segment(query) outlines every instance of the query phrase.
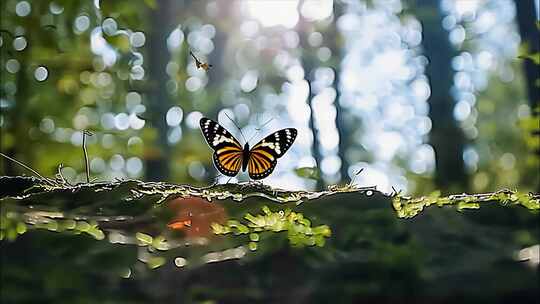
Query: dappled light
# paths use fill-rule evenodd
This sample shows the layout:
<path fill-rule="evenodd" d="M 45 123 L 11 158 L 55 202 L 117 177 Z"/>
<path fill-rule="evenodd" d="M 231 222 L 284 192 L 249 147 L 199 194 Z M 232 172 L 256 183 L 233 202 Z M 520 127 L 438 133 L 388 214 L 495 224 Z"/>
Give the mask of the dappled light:
<path fill-rule="evenodd" d="M 0 6 L 0 248 L 0 302 L 13 303 L 358 303 L 481 303 L 534 302 L 538 294 L 540 185 L 539 2 L 532 0 L 168 0 L 123 1 L 5 0 Z"/>

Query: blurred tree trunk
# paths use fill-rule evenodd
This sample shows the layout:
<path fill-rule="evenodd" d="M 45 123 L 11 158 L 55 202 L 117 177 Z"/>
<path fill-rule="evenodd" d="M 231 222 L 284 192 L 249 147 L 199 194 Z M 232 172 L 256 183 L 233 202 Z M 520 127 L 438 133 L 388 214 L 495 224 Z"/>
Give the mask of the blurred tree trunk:
<path fill-rule="evenodd" d="M 536 8 L 534 1 L 515 0 L 517 12 L 517 19 L 518 27 L 522 42 L 527 45 L 528 53 L 533 54 L 540 52 L 540 33 L 536 26 L 538 8 Z M 531 60 L 523 60 L 523 66 L 527 82 L 527 88 L 530 106 L 533 110 L 540 105 L 540 89 L 534 84 L 540 77 L 540 67 Z"/>
<path fill-rule="evenodd" d="M 222 91 L 222 87 L 225 82 L 226 74 L 224 63 L 225 50 L 227 49 L 227 45 L 228 37 L 227 30 L 239 25 L 237 20 L 231 20 L 231 16 L 234 16 L 232 10 L 238 6 L 235 0 L 226 2 L 222 1 L 216 3 L 218 7 L 217 16 L 213 18 L 209 17 L 209 23 L 215 24 L 216 31 L 213 41 L 214 45 L 214 49 L 208 56 L 208 60 L 213 66 L 208 75 L 208 83 L 206 89 L 208 96 L 206 102 L 210 105 L 205 115 L 213 119 L 217 120 L 219 112 L 223 107 L 221 103 Z M 205 169 L 208 171 L 207 180 L 213 183 L 220 174 L 211 162 Z M 217 19 L 217 24 L 215 23 Z"/>
<path fill-rule="evenodd" d="M 540 52 L 540 29 L 538 29 L 536 24 L 538 11 L 540 8 L 537 8 L 534 1 L 529 1 L 515 0 L 517 15 L 517 19 L 518 27 L 522 43 L 527 44 L 527 52 L 530 54 L 534 54 Z M 526 81 L 529 104 L 536 116 L 536 119 L 539 119 L 540 113 L 540 89 L 537 84 L 540 79 L 540 66 L 530 59 L 525 59 L 523 62 L 523 67 Z M 535 153 L 537 157 L 540 157 L 540 149 L 536 149 Z M 537 128 L 535 132 L 539 132 L 540 127 L 537 123 Z M 536 190 L 540 192 L 540 185 L 538 185 Z M 533 136 L 540 136 L 540 134 L 533 134 Z"/>
<path fill-rule="evenodd" d="M 307 101 L 311 111 L 309 121 L 309 128 L 311 129 L 313 141 L 312 144 L 312 155 L 315 160 L 315 165 L 320 171 L 320 167 L 322 159 L 319 140 L 319 133 L 315 125 L 315 110 L 312 102 L 315 95 L 312 86 L 314 75 L 314 70 L 316 66 L 314 55 L 310 51 L 310 47 L 308 41 L 309 34 L 312 32 L 311 25 L 300 13 L 300 19 L 297 26 L 300 39 L 301 55 L 301 62 L 305 75 L 305 79 L 308 84 L 308 88 L 309 92 Z M 324 184 L 322 176 L 317 179 L 316 189 L 321 189 Z M 305 0 L 299 2 L 298 7 L 299 12 Z"/>
<path fill-rule="evenodd" d="M 310 108 L 310 112 L 309 127 L 312 132 L 312 136 L 313 140 L 312 145 L 312 154 L 314 158 L 315 162 L 315 167 L 321 170 L 320 166 L 322 161 L 322 155 L 320 149 L 319 133 L 316 126 L 314 121 L 315 111 L 312 101 L 315 96 L 312 86 L 313 79 L 312 66 L 304 63 L 304 60 L 302 60 L 302 64 L 305 70 L 306 75 L 305 78 L 308 84 L 308 88 L 309 92 L 308 97 L 308 104 Z M 321 189 L 324 185 L 324 181 L 321 175 L 317 180 L 316 187 L 317 190 Z"/>
<path fill-rule="evenodd" d="M 28 49 L 18 53 L 16 57 L 20 63 L 19 71 L 17 72 L 15 80 L 16 84 L 15 102 L 13 103 L 13 107 L 4 110 L 10 117 L 6 120 L 10 122 L 7 126 L 8 131 L 6 133 L 13 136 L 14 141 L 8 149 L 1 151 L 9 156 L 31 166 L 34 162 L 34 154 L 26 152 L 31 151 L 28 140 L 21 140 L 29 137 L 28 129 L 33 124 L 29 122 L 29 111 L 28 106 L 31 95 L 31 89 L 30 85 L 33 78 L 28 66 L 29 58 L 29 54 Z M 8 159 L 2 157 L 2 168 L 5 175 L 17 175 L 21 173 L 21 167 Z M 28 31 L 24 36 L 27 41 L 32 41 L 32 31 Z M 4 79 L 0 79 L 0 85 L 4 85 Z M 3 4 L 0 8 L 3 10 L 6 6 Z M 1 97 L 4 98 L 4 92 L 2 92 Z M 7 39 L 3 41 L 6 45 Z M 13 35 L 11 38 L 14 39 Z M 5 149 L 5 147 L 0 148 Z"/>
<path fill-rule="evenodd" d="M 168 179 L 170 174 L 169 170 L 170 148 L 167 139 L 168 128 L 165 118 L 167 112 L 171 105 L 170 97 L 167 91 L 166 85 L 168 78 L 166 71 L 166 66 L 170 59 L 170 55 L 166 43 L 168 33 L 171 28 L 171 0 L 158 0 L 156 9 L 151 10 L 149 16 L 151 29 L 149 34 L 148 55 L 148 81 L 150 84 L 150 89 L 148 95 L 148 104 L 149 116 L 152 127 L 157 131 L 157 136 L 153 143 L 149 143 L 155 152 L 146 157 L 146 179 L 152 181 Z"/>
<path fill-rule="evenodd" d="M 345 113 L 340 103 L 341 92 L 340 88 L 341 64 L 343 60 L 343 53 L 341 48 L 342 46 L 340 42 L 343 38 L 341 37 L 337 27 L 337 22 L 339 18 L 343 13 L 343 4 L 339 4 L 337 0 L 334 0 L 333 11 L 333 21 L 328 30 L 326 36 L 331 38 L 328 44 L 332 54 L 332 59 L 331 59 L 335 76 L 334 81 L 332 85 L 336 92 L 336 97 L 334 102 L 336 110 L 336 125 L 339 136 L 339 140 L 338 155 L 341 161 L 340 175 L 341 180 L 344 181 L 348 178 L 348 171 L 349 165 L 346 154 L 346 151 L 349 146 L 350 142 L 346 135 L 349 134 L 347 123 L 346 125 Z"/>
<path fill-rule="evenodd" d="M 16 77 L 16 89 L 15 102 L 13 107 L 7 111 L 10 115 L 10 126 L 8 124 L 9 132 L 6 132 L 14 137 L 15 141 L 6 151 L 2 151 L 12 158 L 17 159 L 27 164 L 32 163 L 30 162 L 31 154 L 24 152 L 28 148 L 26 144 L 28 141 L 15 139 L 28 138 L 28 132 L 26 115 L 28 101 L 30 97 L 30 88 L 28 88 L 29 81 L 27 73 L 27 56 L 28 52 L 20 52 L 23 54 L 21 60 L 20 69 Z M 18 175 L 20 172 L 20 167 L 10 160 L 2 157 L 2 168 L 5 175 Z M 19 153 L 21 150 L 24 153 Z"/>
<path fill-rule="evenodd" d="M 430 106 L 429 115 L 432 121 L 432 127 L 429 140 L 435 151 L 436 169 L 435 183 L 443 192 L 456 191 L 465 191 L 468 184 L 464 166 L 463 155 L 465 140 L 463 133 L 453 116 L 453 111 L 455 102 L 450 91 L 453 84 L 454 71 L 451 66 L 451 60 L 455 55 L 455 51 L 449 41 L 449 34 L 442 26 L 443 15 L 440 8 L 440 0 L 417 0 L 415 9 L 418 18 L 422 24 L 423 36 L 422 40 L 424 52 L 430 62 L 426 68 L 426 74 L 430 82 L 431 94 L 428 101 Z"/>

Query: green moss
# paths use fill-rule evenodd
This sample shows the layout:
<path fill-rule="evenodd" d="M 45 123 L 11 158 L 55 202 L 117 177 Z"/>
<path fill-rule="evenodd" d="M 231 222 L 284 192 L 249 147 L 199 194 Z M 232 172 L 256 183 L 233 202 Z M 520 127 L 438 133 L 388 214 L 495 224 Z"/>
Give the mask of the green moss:
<path fill-rule="evenodd" d="M 393 206 L 399 218 L 411 218 L 417 215 L 429 206 L 435 205 L 440 207 L 447 206 L 454 206 L 458 212 L 467 209 L 479 209 L 481 205 L 497 203 L 503 206 L 520 206 L 536 212 L 540 209 L 540 195 L 531 193 L 521 193 L 517 191 L 506 190 L 503 190 L 492 193 L 478 194 L 464 194 L 452 195 L 444 197 L 440 197 L 440 192 L 433 192 L 431 195 L 414 198 L 398 195 L 394 196 L 392 200 Z"/>
<path fill-rule="evenodd" d="M 325 239 L 331 236 L 331 230 L 327 225 L 323 225 L 312 227 L 310 220 L 304 217 L 302 213 L 294 212 L 290 209 L 271 211 L 268 206 L 263 206 L 261 214 L 254 215 L 247 213 L 244 217 L 244 224 L 238 221 L 229 221 L 224 225 L 213 223 L 212 228 L 214 233 L 220 235 L 231 234 L 238 235 L 249 234 L 250 243 L 249 247 L 252 251 L 254 247 L 251 243 L 258 242 L 260 233 L 271 232 L 277 233 L 282 232 L 287 232 L 287 237 L 291 245 L 296 246 L 312 246 L 316 245 L 322 247 L 325 243 Z"/>

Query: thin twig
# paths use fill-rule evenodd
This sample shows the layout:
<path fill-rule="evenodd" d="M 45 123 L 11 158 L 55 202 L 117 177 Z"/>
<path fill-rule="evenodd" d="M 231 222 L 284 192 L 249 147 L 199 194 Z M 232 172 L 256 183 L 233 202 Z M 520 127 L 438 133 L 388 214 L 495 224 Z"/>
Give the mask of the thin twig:
<path fill-rule="evenodd" d="M 391 187 L 393 191 L 390 195 L 391 197 L 395 197 L 401 194 L 402 190 L 400 189 L 399 191 L 397 190 L 396 189 L 394 186 L 391 186 Z"/>
<path fill-rule="evenodd" d="M 90 183 L 90 179 L 89 162 L 86 147 L 86 136 L 91 136 L 94 134 L 87 130 L 84 130 L 83 133 L 83 142 L 82 146 L 85 160 L 85 164 L 86 174 L 87 183 Z"/>
<path fill-rule="evenodd" d="M 57 171 L 57 175 L 61 180 L 63 184 L 67 184 L 67 182 L 62 173 L 63 165 L 62 163 L 58 165 Z"/>
<path fill-rule="evenodd" d="M 4 154 L 0 152 L 0 155 L 12 161 L 30 171 L 43 180 L 45 180 L 49 185 L 53 185 L 53 183 L 46 178 L 44 177 L 35 170 L 21 162 Z"/>
<path fill-rule="evenodd" d="M 364 168 L 359 169 L 357 172 L 356 172 L 351 180 L 350 184 L 352 185 L 356 181 L 356 177 L 361 173 L 363 172 Z"/>

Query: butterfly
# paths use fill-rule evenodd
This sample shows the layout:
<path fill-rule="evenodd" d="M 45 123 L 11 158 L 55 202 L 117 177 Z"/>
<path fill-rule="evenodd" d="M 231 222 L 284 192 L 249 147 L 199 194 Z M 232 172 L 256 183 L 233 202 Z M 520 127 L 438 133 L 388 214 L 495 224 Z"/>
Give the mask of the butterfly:
<path fill-rule="evenodd" d="M 209 64 L 201 62 L 198 58 L 196 58 L 194 54 L 190 51 L 190 55 L 194 58 L 197 69 L 201 68 L 207 71 L 213 66 Z"/>
<path fill-rule="evenodd" d="M 247 169 L 251 179 L 257 180 L 262 179 L 270 175 L 276 167 L 278 158 L 282 157 L 292 144 L 297 136 L 297 130 L 293 128 L 288 128 L 280 130 L 266 137 L 250 149 L 248 142 L 242 147 L 230 132 L 213 120 L 203 117 L 200 121 L 200 127 L 205 138 L 210 147 L 215 151 L 213 155 L 213 160 L 216 167 L 221 173 L 227 176 L 236 176 L 241 168 L 244 173 Z"/>

